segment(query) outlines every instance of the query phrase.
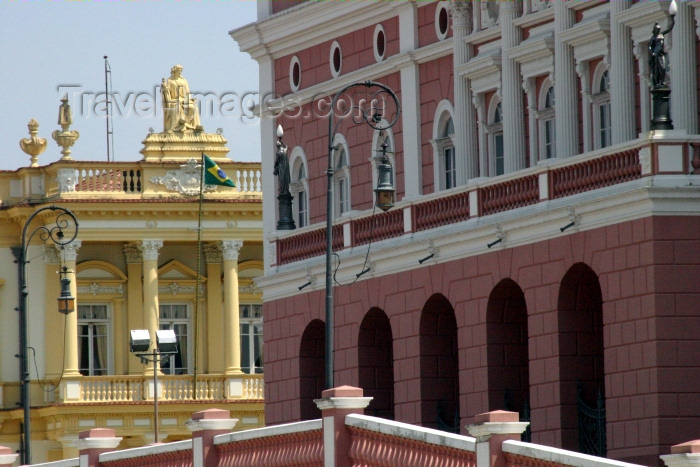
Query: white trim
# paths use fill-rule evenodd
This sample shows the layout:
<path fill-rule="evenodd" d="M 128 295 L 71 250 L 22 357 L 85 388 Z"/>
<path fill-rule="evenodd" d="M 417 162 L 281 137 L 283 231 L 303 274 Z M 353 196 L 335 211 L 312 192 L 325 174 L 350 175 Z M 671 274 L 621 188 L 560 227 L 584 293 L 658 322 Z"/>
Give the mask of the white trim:
<path fill-rule="evenodd" d="M 452 119 L 453 125 L 455 124 L 455 112 L 452 103 L 448 100 L 444 99 L 437 106 L 433 119 L 432 139 L 430 141 L 433 152 L 433 164 L 434 192 L 446 190 L 446 169 L 444 159 L 444 151 L 448 148 L 452 148 L 454 154 L 455 143 L 454 132 L 449 138 L 449 142 L 442 134 L 448 119 Z M 455 186 L 459 182 L 455 176 Z M 457 156 L 455 153 L 455 165 Z M 454 168 L 456 176 L 456 165 Z"/>
<path fill-rule="evenodd" d="M 78 450 L 95 449 L 115 449 L 119 445 L 123 438 L 121 437 L 89 437 L 76 440 L 75 446 Z"/>
<path fill-rule="evenodd" d="M 351 185 L 352 181 L 350 176 L 351 168 L 351 157 L 348 144 L 346 138 L 340 133 L 336 133 L 334 137 L 332 146 L 336 148 L 339 144 L 344 151 L 346 160 L 341 173 L 337 175 L 336 162 L 338 155 L 338 151 L 334 150 L 332 154 L 332 166 L 334 171 L 333 178 L 333 215 L 334 219 L 338 219 L 346 215 L 352 211 Z M 347 208 L 344 212 L 340 213 L 340 198 L 337 193 L 338 185 L 344 180 L 345 194 Z"/>
<path fill-rule="evenodd" d="M 373 35 L 373 50 L 376 63 L 383 61 L 386 56 L 387 50 L 387 40 L 386 33 L 382 24 L 376 24 Z M 384 43 L 383 48 L 384 50 L 382 54 L 379 53 L 378 48 L 378 37 L 381 32 L 384 38 Z"/>
<path fill-rule="evenodd" d="M 159 444 L 104 453 L 100 454 L 99 458 L 100 462 L 110 462 L 127 459 L 131 459 L 168 453 L 192 450 L 192 439 L 181 441 Z"/>
<path fill-rule="evenodd" d="M 293 56 L 290 62 L 288 78 L 289 76 L 289 84 L 292 91 L 296 92 L 300 89 L 302 81 L 302 69 L 300 61 L 297 56 Z M 298 65 L 299 71 L 299 82 L 294 84 L 294 75 L 293 71 L 295 65 Z"/>
<path fill-rule="evenodd" d="M 335 409 L 363 409 L 367 407 L 374 397 L 331 397 L 329 398 L 314 399 L 314 402 L 320 410 Z"/>
<path fill-rule="evenodd" d="M 291 178 L 290 190 L 293 197 L 292 205 L 293 215 L 295 218 L 297 228 L 301 228 L 305 226 L 309 225 L 309 197 L 308 166 L 306 154 L 301 146 L 296 146 L 292 151 L 290 156 Z M 299 193 L 304 192 L 306 211 L 305 213 L 304 224 L 299 217 Z M 298 177 L 299 168 L 303 165 L 305 172 L 305 176 L 301 181 Z"/>
<path fill-rule="evenodd" d="M 189 431 L 194 433 L 195 432 L 207 430 L 232 430 L 236 425 L 239 420 L 237 419 L 205 419 L 195 420 L 189 419 L 185 424 Z"/>
<path fill-rule="evenodd" d="M 502 450 L 505 452 L 530 458 L 558 464 L 586 467 L 642 467 L 638 465 L 609 459 L 590 455 L 577 453 L 557 448 L 512 440 L 507 440 L 502 443 Z"/>
<path fill-rule="evenodd" d="M 485 422 L 478 424 L 468 425 L 467 429 L 470 434 L 476 438 L 478 443 L 485 441 L 483 438 L 496 434 L 520 434 L 524 432 L 530 423 L 528 422 Z"/>
<path fill-rule="evenodd" d="M 435 445 L 444 446 L 465 451 L 475 452 L 476 443 L 473 437 L 454 434 L 434 429 L 421 427 L 409 424 L 381 418 L 357 414 L 348 414 L 345 419 L 346 425 L 364 429 L 401 438 L 413 440 Z"/>
<path fill-rule="evenodd" d="M 450 27 L 450 20 L 451 16 L 448 7 L 449 3 L 445 1 L 439 1 L 435 11 L 434 25 L 435 27 L 435 32 L 437 37 L 440 42 L 446 39 L 449 33 Z M 440 16 L 444 10 L 447 18 L 447 23 L 444 32 L 440 30 Z"/>
<path fill-rule="evenodd" d="M 320 419 L 276 425 L 262 428 L 250 429 L 244 431 L 219 435 L 214 437 L 213 444 L 218 445 L 241 441 L 271 437 L 304 432 L 322 430 L 322 423 Z"/>
<path fill-rule="evenodd" d="M 329 65 L 332 76 L 336 78 L 341 75 L 342 71 L 343 57 L 342 48 L 337 40 L 332 43 L 330 48 L 329 59 Z M 335 67 L 335 63 L 334 56 L 336 51 L 338 51 L 339 57 L 339 64 L 337 70 Z"/>

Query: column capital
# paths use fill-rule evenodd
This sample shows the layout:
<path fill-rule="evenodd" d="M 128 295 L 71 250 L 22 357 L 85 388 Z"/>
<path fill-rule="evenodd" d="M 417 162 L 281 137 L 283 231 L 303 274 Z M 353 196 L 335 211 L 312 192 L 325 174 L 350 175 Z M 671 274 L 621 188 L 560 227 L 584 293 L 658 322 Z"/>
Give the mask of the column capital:
<path fill-rule="evenodd" d="M 205 243 L 203 246 L 203 252 L 205 256 L 206 261 L 208 264 L 215 263 L 220 263 L 222 260 L 222 249 L 220 243 Z"/>
<path fill-rule="evenodd" d="M 77 259 L 78 251 L 82 245 L 82 241 L 80 239 L 76 239 L 71 242 L 63 246 L 64 253 L 64 257 L 66 261 L 76 261 Z"/>
<path fill-rule="evenodd" d="M 55 244 L 44 244 L 44 262 L 48 264 L 61 264 L 60 251 Z"/>
<path fill-rule="evenodd" d="M 134 264 L 143 262 L 143 257 L 141 249 L 139 245 L 134 243 L 130 243 L 123 246 L 123 251 L 125 255 L 127 264 Z"/>
<path fill-rule="evenodd" d="M 243 240 L 222 240 L 220 243 L 223 255 L 223 260 L 238 260 L 239 256 L 239 251 L 243 244 Z"/>
<path fill-rule="evenodd" d="M 139 246 L 140 252 L 141 250 L 143 256 L 143 260 L 157 260 L 159 251 L 163 244 L 163 240 L 158 240 L 151 239 L 147 240 L 143 240 Z"/>
<path fill-rule="evenodd" d="M 472 16 L 472 1 L 456 0 L 452 0 L 450 3 L 452 18 L 453 16 L 453 27 L 460 27 L 465 28 L 465 33 L 471 33 L 473 19 Z"/>

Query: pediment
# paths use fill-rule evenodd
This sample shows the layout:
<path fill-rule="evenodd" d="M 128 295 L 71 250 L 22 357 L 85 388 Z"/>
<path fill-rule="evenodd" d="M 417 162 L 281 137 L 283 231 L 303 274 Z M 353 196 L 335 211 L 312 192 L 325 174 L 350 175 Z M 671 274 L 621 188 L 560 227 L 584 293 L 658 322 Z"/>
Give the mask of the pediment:
<path fill-rule="evenodd" d="M 78 264 L 76 273 L 78 280 L 87 280 L 118 281 L 122 282 L 127 280 L 127 276 L 115 266 L 107 262 L 90 260 Z"/>
<path fill-rule="evenodd" d="M 197 272 L 177 260 L 172 260 L 158 269 L 158 276 L 159 280 L 180 281 L 197 281 Z M 200 280 L 205 282 L 206 278 L 204 276 L 200 275 Z"/>

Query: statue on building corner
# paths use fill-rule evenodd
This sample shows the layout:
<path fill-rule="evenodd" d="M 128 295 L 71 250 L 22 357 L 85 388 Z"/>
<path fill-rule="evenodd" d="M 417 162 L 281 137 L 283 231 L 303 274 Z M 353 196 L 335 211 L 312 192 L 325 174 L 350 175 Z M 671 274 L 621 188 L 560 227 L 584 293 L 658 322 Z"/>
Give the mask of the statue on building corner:
<path fill-rule="evenodd" d="M 652 96 L 652 116 L 650 128 L 652 131 L 661 130 L 673 130 L 673 123 L 670 113 L 670 98 L 671 90 L 666 83 L 666 76 L 668 68 L 668 56 L 665 50 L 665 41 L 666 37 L 671 31 L 675 24 L 675 16 L 677 12 L 677 5 L 675 0 L 672 0 L 669 7 L 670 25 L 666 30 L 662 31 L 658 21 L 653 27 L 652 34 L 648 46 L 649 55 L 650 75 L 652 86 L 651 92 Z"/>
<path fill-rule="evenodd" d="M 658 21 L 653 28 L 652 35 L 648 45 L 649 53 L 649 60 L 651 80 L 654 87 L 664 86 L 668 67 L 668 55 L 665 50 L 665 38 L 667 34 L 671 32 L 675 24 L 675 15 L 671 15 L 670 24 L 666 30 L 662 31 Z"/>
<path fill-rule="evenodd" d="M 292 203 L 293 197 L 289 190 L 291 179 L 288 155 L 288 147 L 282 140 L 284 132 L 281 125 L 278 124 L 275 160 L 273 174 L 278 177 L 278 196 L 279 218 L 277 224 L 277 230 L 293 230 L 296 228 L 292 213 Z"/>
<path fill-rule="evenodd" d="M 52 137 L 63 150 L 61 152 L 62 156 L 61 160 L 72 160 L 71 154 L 72 152 L 70 149 L 79 138 L 79 132 L 75 130 L 70 130 L 70 126 L 72 123 L 72 115 L 67 94 L 61 100 L 62 103 L 59 108 L 58 123 L 62 130 L 56 130 L 52 133 Z"/>

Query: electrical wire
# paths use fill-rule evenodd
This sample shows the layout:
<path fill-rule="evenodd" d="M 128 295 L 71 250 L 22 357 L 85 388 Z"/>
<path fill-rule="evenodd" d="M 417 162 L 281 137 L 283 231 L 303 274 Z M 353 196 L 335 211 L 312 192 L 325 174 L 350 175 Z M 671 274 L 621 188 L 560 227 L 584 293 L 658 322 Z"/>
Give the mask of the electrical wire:
<path fill-rule="evenodd" d="M 360 273 L 356 274 L 355 279 L 348 283 L 341 283 L 336 279 L 336 275 L 341 263 L 341 259 L 339 255 L 335 252 L 332 252 L 336 259 L 336 266 L 334 270 L 333 277 L 333 282 L 337 285 L 342 286 L 347 285 L 351 285 L 358 281 L 361 276 L 367 271 L 367 265 L 370 252 L 373 241 L 373 234 L 375 223 L 376 204 L 374 205 L 371 217 L 372 219 L 370 230 L 370 239 L 369 243 L 362 268 Z"/>
<path fill-rule="evenodd" d="M 36 380 L 43 391 L 47 393 L 50 393 L 54 391 L 59 387 L 65 372 L 65 367 L 66 331 L 66 317 L 64 314 L 64 326 L 63 333 L 64 337 L 61 374 L 57 383 L 51 387 L 48 385 L 43 384 L 39 378 L 39 374 L 36 356 L 36 351 L 34 347 L 26 347 L 32 350 L 34 364 L 36 375 Z"/>

